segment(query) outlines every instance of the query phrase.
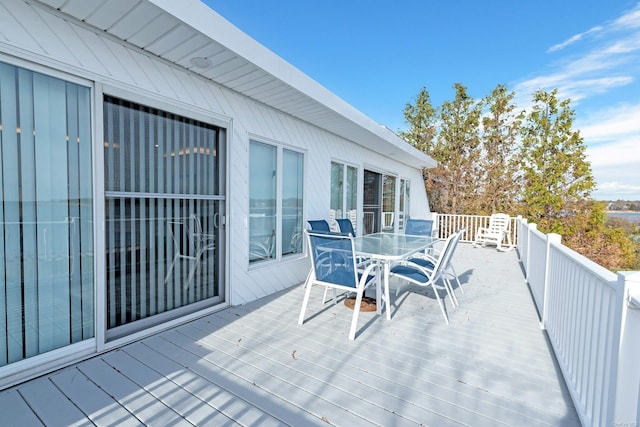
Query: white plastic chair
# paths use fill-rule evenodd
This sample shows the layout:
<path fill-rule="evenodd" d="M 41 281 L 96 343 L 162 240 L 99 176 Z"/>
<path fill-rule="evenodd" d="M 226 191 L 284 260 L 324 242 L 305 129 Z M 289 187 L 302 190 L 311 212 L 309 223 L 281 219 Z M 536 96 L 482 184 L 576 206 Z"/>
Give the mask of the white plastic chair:
<path fill-rule="evenodd" d="M 341 210 L 329 209 L 329 213 L 328 222 L 330 229 L 330 231 L 335 232 L 339 232 L 339 226 L 336 220 L 341 217 Z"/>
<path fill-rule="evenodd" d="M 475 247 L 479 244 L 484 247 L 487 244 L 496 244 L 498 250 L 502 250 L 502 243 L 506 240 L 508 247 L 512 247 L 510 227 L 511 220 L 508 214 L 497 213 L 490 216 L 488 227 L 480 227 L 477 229 L 473 245 Z"/>
<path fill-rule="evenodd" d="M 358 223 L 357 218 L 358 220 L 357 210 L 355 209 L 353 209 L 348 211 L 348 219 L 351 221 L 354 231 L 358 232 L 357 231 L 358 227 Z"/>
<path fill-rule="evenodd" d="M 394 222 L 394 212 L 383 212 L 383 223 L 382 230 L 386 231 L 393 230 Z"/>

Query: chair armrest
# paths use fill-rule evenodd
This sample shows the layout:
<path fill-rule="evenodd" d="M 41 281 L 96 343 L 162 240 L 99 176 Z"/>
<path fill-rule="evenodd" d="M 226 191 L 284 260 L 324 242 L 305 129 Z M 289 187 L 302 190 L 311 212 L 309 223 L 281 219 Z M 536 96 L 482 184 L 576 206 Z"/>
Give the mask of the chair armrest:
<path fill-rule="evenodd" d="M 396 262 L 392 264 L 390 269 L 393 269 L 393 267 L 398 266 L 404 266 L 414 268 L 421 271 L 425 276 L 430 277 L 432 273 L 432 271 L 426 268 L 408 260 L 402 260 Z"/>
<path fill-rule="evenodd" d="M 438 260 L 433 256 L 429 254 L 426 254 L 422 252 L 419 252 L 411 256 L 411 258 L 421 258 L 429 261 L 435 264 L 436 264 Z"/>
<path fill-rule="evenodd" d="M 360 278 L 358 283 L 358 287 L 365 286 L 365 288 L 367 283 L 370 279 L 368 278 L 371 276 L 375 277 L 375 274 L 371 275 L 371 270 L 377 267 L 377 264 L 373 263 L 369 263 L 369 265 L 360 273 Z"/>

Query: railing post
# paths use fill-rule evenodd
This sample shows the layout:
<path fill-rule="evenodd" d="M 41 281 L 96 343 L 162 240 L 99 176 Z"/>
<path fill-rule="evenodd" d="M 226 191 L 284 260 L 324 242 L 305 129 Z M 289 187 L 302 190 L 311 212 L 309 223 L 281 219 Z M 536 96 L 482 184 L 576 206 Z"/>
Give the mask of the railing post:
<path fill-rule="evenodd" d="M 526 219 L 524 219 L 520 214 L 519 216 L 518 214 L 516 223 L 517 227 L 517 236 L 521 236 L 522 234 L 522 230 L 525 223 L 526 225 Z M 521 248 L 522 243 L 522 239 L 518 238 L 516 245 L 517 249 L 520 254 L 522 253 L 522 246 Z"/>
<path fill-rule="evenodd" d="M 527 247 L 526 252 L 527 256 L 526 261 L 525 276 L 525 280 L 529 281 L 529 271 L 531 267 L 530 261 L 531 255 L 531 231 L 533 230 L 537 230 L 537 226 L 534 222 L 527 227 Z"/>
<path fill-rule="evenodd" d="M 612 369 L 612 381 L 614 389 L 612 393 L 614 401 L 609 400 L 610 415 L 613 411 L 612 419 L 608 419 L 609 425 L 630 426 L 640 426 L 640 366 L 638 359 L 640 352 L 640 339 L 638 335 L 640 328 L 640 272 L 618 272 L 618 283 L 620 295 L 618 301 L 621 312 L 620 322 L 618 352 L 613 352 Z"/>
<path fill-rule="evenodd" d="M 550 279 L 550 262 L 551 244 L 561 245 L 561 235 L 553 233 L 549 233 L 547 236 L 546 243 L 544 283 L 543 298 L 543 307 L 541 315 L 541 329 L 546 329 L 547 322 L 548 318 L 548 307 Z"/>

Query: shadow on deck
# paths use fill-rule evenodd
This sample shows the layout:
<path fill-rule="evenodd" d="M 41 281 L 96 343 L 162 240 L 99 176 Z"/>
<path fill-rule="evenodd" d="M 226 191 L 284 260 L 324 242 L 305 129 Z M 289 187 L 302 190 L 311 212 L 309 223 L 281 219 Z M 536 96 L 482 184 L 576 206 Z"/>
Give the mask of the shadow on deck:
<path fill-rule="evenodd" d="M 322 288 L 314 289 L 304 326 L 296 324 L 303 295 L 302 285 L 242 306 L 230 308 L 1 392 L 0 405 L 6 425 L 138 425 L 325 425 L 538 426 L 577 426 L 581 425 L 540 325 L 515 252 L 503 252 L 461 244 L 453 260 L 465 293 L 456 290 L 461 305 L 455 310 L 446 302 L 451 324 L 446 327 L 431 291 L 406 286 L 393 304 L 391 321 L 374 313 L 361 313 L 355 342 L 347 340 L 351 312 L 341 304 L 321 306 Z"/>

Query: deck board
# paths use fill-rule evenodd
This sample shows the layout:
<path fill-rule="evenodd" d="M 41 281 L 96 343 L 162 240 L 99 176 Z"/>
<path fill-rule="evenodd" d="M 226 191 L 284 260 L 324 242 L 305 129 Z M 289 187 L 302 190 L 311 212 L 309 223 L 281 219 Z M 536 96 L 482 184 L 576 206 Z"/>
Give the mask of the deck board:
<path fill-rule="evenodd" d="M 322 290 L 315 288 L 303 326 L 296 324 L 304 289 L 300 285 L 245 305 L 226 309 L 43 377 L 0 392 L 0 408 L 5 414 L 10 407 L 13 424 L 28 425 L 66 420 L 99 425 L 252 425 L 431 426 L 577 426 L 581 425 L 539 322 L 515 253 L 461 244 L 453 260 L 463 283 L 464 294 L 457 290 L 460 306 L 455 309 L 446 301 L 450 325 L 445 325 L 432 291 L 408 286 L 393 300 L 391 321 L 374 313 L 361 313 L 355 342 L 348 341 L 347 334 L 352 313 L 341 304 L 321 304 Z M 60 414 L 52 415 L 45 402 L 62 402 Z"/>
<path fill-rule="evenodd" d="M 153 369 L 201 400 L 222 413 L 239 425 L 251 425 L 278 426 L 282 424 L 276 419 L 255 408 L 252 404 L 231 393 L 226 389 L 191 369 L 185 369 L 185 365 L 162 354 L 143 343 L 126 347 L 126 353 L 144 362 L 147 366 Z"/>
<path fill-rule="evenodd" d="M 43 424 L 16 389 L 0 392 L 0 411 L 2 414 L 2 422 L 12 426 L 43 426 Z"/>
<path fill-rule="evenodd" d="M 102 356 L 91 359 L 79 365 L 78 369 L 93 382 L 97 384 L 106 392 L 143 423 L 149 425 L 157 425 L 162 424 L 178 426 L 190 425 L 171 408 L 165 405 L 116 369 L 104 362 L 103 357 L 108 357 L 109 353 Z"/>
<path fill-rule="evenodd" d="M 139 360 L 122 351 L 110 352 L 103 358 L 105 362 L 135 383 L 159 401 L 176 412 L 186 420 L 194 425 L 232 425 L 233 421 L 214 407 L 210 406 L 207 401 L 198 398 L 171 381 L 167 381 L 167 376 L 158 373 Z"/>
<path fill-rule="evenodd" d="M 46 379 L 45 380 L 26 383 L 20 390 L 20 394 L 30 407 L 37 415 L 44 425 L 51 426 L 91 426 L 93 425 L 76 406 L 61 393 L 50 380 Z"/>
<path fill-rule="evenodd" d="M 131 426 L 140 425 L 141 421 L 123 407 L 115 400 L 77 369 L 65 369 L 51 375 L 50 379 L 62 393 L 80 409 L 96 426 Z"/>

